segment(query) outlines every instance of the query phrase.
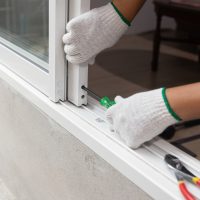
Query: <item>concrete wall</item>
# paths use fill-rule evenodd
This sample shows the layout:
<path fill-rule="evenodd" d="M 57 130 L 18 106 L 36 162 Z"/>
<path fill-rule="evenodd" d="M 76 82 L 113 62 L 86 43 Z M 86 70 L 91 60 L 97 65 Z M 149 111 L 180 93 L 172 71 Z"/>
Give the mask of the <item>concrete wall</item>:
<path fill-rule="evenodd" d="M 0 164 L 0 177 L 6 184 L 10 190 L 18 200 L 114 200 L 149 200 L 152 199 L 142 191 L 87 147 L 43 113 L 35 107 L 6 83 L 0 80 Z"/>
<path fill-rule="evenodd" d="M 153 0 L 147 0 L 145 4 L 137 16 L 132 24 L 132 26 L 129 30 L 128 34 L 135 34 L 144 32 L 154 30 L 156 25 L 156 17 L 154 11 Z M 175 21 L 169 18 L 164 18 L 163 23 L 163 28 L 175 28 Z M 91 0 L 92 4 L 92 8 L 97 7 L 104 5 L 109 2 L 111 1 L 107 0 L 100 0 L 102 1 L 96 0 Z"/>

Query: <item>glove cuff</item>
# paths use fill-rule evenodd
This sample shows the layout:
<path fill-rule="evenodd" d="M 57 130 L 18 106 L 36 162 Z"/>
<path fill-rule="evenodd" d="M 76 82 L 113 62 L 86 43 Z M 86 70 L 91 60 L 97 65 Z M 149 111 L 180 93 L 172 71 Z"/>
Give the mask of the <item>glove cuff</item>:
<path fill-rule="evenodd" d="M 166 88 L 162 88 L 162 96 L 164 101 L 169 113 L 178 121 L 182 121 L 182 120 L 178 115 L 172 108 L 170 105 L 166 95 Z"/>
<path fill-rule="evenodd" d="M 112 1 L 111 4 L 117 13 L 120 17 L 123 22 L 129 26 L 131 26 L 131 22 L 125 17 L 124 16 L 115 5 Z"/>
<path fill-rule="evenodd" d="M 113 37 L 113 33 L 118 40 L 127 30 L 128 29 L 128 25 L 122 21 L 122 20 L 118 13 L 116 12 L 111 3 L 108 3 L 108 4 L 102 7 L 99 11 L 99 15 L 103 24 L 104 24 L 104 29 L 106 30 L 102 30 L 102 31 L 107 33 L 107 37 Z M 101 34 L 100 32 L 99 34 Z"/>
<path fill-rule="evenodd" d="M 144 104 L 144 108 L 146 108 L 146 117 L 150 119 L 152 119 L 152 124 L 154 124 L 154 127 L 151 128 L 156 130 L 155 131 L 156 133 L 158 130 L 163 131 L 164 126 L 165 128 L 180 121 L 181 120 L 178 116 L 172 109 L 167 99 L 165 91 L 166 90 L 165 88 L 161 88 L 161 89 L 154 90 L 147 93 L 144 98 L 142 103 Z"/>

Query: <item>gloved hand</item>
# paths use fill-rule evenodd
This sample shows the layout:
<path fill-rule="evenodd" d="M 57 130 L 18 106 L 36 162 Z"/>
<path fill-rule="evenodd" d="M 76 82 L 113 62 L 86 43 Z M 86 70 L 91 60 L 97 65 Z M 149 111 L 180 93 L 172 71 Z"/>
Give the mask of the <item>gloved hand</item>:
<path fill-rule="evenodd" d="M 114 45 L 127 30 L 128 26 L 122 19 L 123 18 L 116 9 L 113 4 L 110 3 L 105 6 L 92 10 L 84 14 L 73 19 L 68 23 L 66 28 L 68 33 L 63 36 L 63 41 L 65 45 L 64 50 L 65 51 L 67 60 L 72 63 L 77 64 L 83 63 L 95 57 L 101 51 Z"/>
<path fill-rule="evenodd" d="M 120 138 L 124 141 L 126 145 L 134 149 L 139 147 L 142 144 L 152 139 L 161 133 L 169 126 L 176 123 L 181 120 L 179 116 L 174 112 L 170 106 L 165 93 L 165 88 L 159 89 L 147 92 L 139 93 L 132 96 L 126 99 L 120 97 L 116 97 L 115 102 L 116 100 L 116 105 L 107 110 L 106 116 L 107 120 L 111 125 L 111 128 L 119 134 Z"/>

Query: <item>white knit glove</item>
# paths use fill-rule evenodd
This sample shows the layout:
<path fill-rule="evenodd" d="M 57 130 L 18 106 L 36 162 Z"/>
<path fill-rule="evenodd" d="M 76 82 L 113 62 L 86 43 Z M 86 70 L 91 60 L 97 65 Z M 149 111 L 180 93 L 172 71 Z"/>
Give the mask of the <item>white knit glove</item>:
<path fill-rule="evenodd" d="M 120 15 L 111 3 L 110 3 L 105 6 L 92 10 L 84 14 L 73 19 L 68 23 L 66 28 L 68 33 L 63 36 L 63 41 L 65 45 L 64 50 L 65 51 L 67 60 L 72 63 L 77 64 L 83 63 L 88 61 L 95 57 L 99 53 L 103 50 L 110 47 L 114 45 L 126 31 L 129 26 L 122 20 L 123 16 L 120 17 Z"/>
<path fill-rule="evenodd" d="M 139 147 L 142 144 L 152 139 L 156 136 L 160 134 L 169 126 L 176 123 L 181 120 L 173 111 L 170 106 L 165 93 L 165 89 L 159 89 L 147 92 L 139 93 L 128 98 L 124 99 L 120 97 L 115 97 L 116 104 L 107 111 L 106 115 L 107 121 L 111 124 L 111 128 L 119 134 L 120 138 L 124 141 L 126 145 L 134 149 Z"/>

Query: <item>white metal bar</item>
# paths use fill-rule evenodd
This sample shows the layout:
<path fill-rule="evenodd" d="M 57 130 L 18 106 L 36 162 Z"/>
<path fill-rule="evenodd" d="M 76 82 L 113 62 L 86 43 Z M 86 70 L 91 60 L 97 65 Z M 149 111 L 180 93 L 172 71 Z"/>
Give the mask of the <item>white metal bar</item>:
<path fill-rule="evenodd" d="M 50 84 L 50 96 L 49 94 L 50 99 L 56 102 L 60 100 L 66 100 L 66 84 L 67 70 L 63 48 L 62 38 L 65 32 L 65 25 L 67 20 L 68 4 L 68 0 L 49 0 L 49 62 Z"/>
<path fill-rule="evenodd" d="M 68 65 L 68 100 L 77 106 L 86 105 L 87 103 L 87 93 L 81 89 L 82 84 L 83 85 L 87 87 L 88 85 L 88 65 L 87 63 L 79 65 L 74 65 L 70 63 Z M 90 0 L 69 0 L 69 19 L 71 19 L 89 10 L 90 8 Z"/>
<path fill-rule="evenodd" d="M 46 95 L 49 96 L 49 73 L 46 72 L 25 58 L 21 56 L 17 53 L 13 51 L 5 46 L 1 44 L 0 45 L 0 53 L 1 51 L 0 58 L 0 62 L 10 70 L 12 71 L 29 83 Z"/>

